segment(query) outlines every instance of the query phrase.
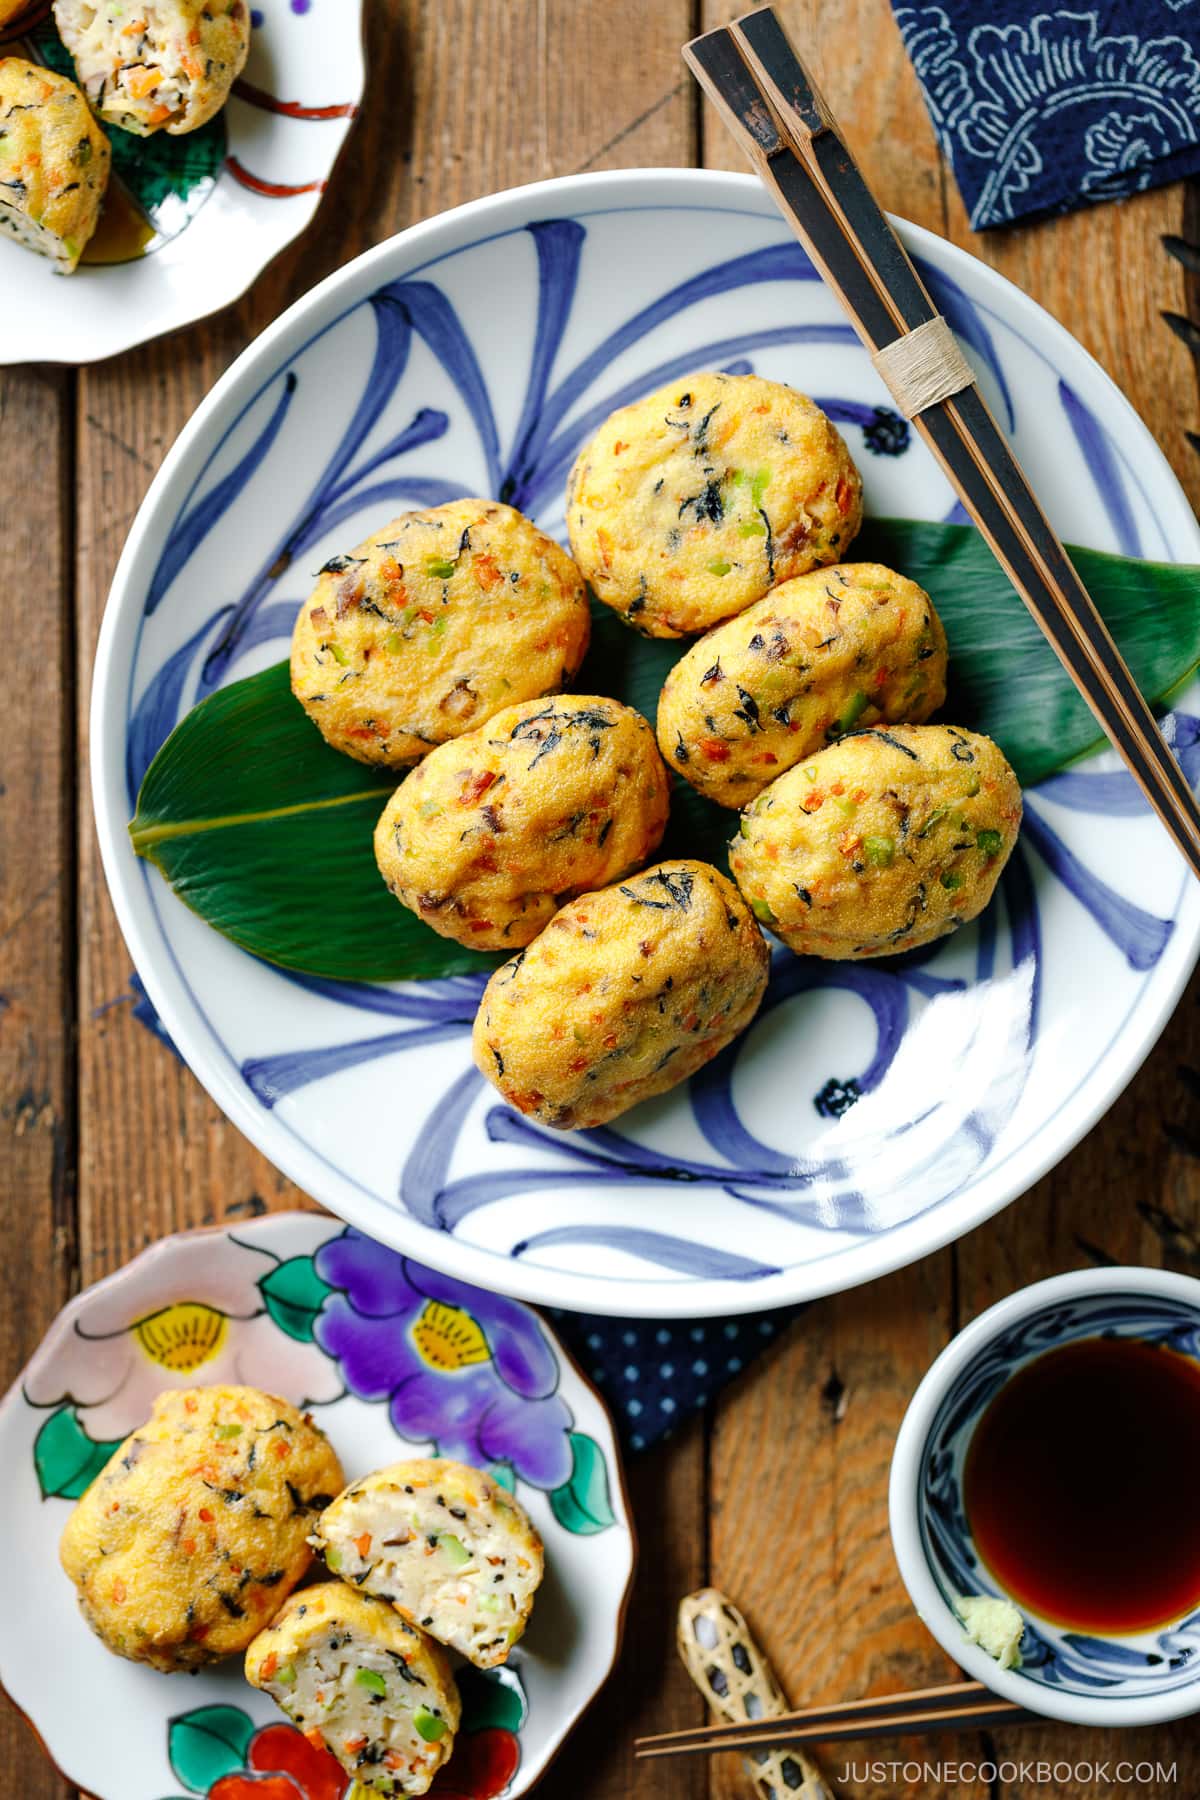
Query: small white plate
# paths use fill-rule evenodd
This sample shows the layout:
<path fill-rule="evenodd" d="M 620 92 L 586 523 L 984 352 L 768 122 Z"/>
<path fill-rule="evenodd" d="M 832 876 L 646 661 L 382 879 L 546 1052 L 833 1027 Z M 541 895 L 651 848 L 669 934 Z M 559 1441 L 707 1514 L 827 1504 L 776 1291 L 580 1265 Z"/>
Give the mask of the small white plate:
<path fill-rule="evenodd" d="M 335 274 L 264 333 L 198 408 L 149 492 L 118 567 L 97 653 L 91 739 L 98 836 L 121 927 L 171 1039 L 230 1118 L 300 1187 L 372 1235 L 476 1284 L 578 1310 L 653 1317 L 719 1315 L 797 1302 L 868 1280 L 949 1242 L 1022 1193 L 1104 1113 L 1156 1040 L 1194 964 L 1200 935 L 1200 888 L 1110 752 L 1030 793 L 1022 836 L 995 901 L 978 922 L 924 952 L 880 963 L 823 963 L 777 950 L 768 997 L 749 1032 L 690 1083 L 592 1133 L 552 1133 L 516 1116 L 473 1068 L 468 1037 L 483 981 L 475 976 L 388 988 L 293 977 L 252 959 L 203 923 L 133 854 L 126 830 L 142 772 L 177 720 L 213 687 L 285 657 L 294 616 L 322 562 L 401 510 L 468 492 L 498 494 L 563 535 L 563 480 L 574 453 L 613 407 L 697 367 L 749 368 L 812 393 L 839 423 L 864 474 L 867 512 L 934 519 L 958 516 L 946 478 L 902 420 L 844 316 L 754 178 L 703 171 L 636 171 L 559 180 L 482 200 L 414 228 Z M 928 232 L 902 230 L 1054 522 L 1068 541 L 1164 560 L 1200 561 L 1200 528 L 1163 456 L 1120 392 L 1059 324 L 992 271 Z M 1173 738 L 1193 779 L 1200 761 L 1196 687 L 1179 698 Z"/>
<path fill-rule="evenodd" d="M 66 1778 L 98 1800 L 340 1800 L 350 1782 L 241 1677 L 240 1659 L 187 1680 L 119 1659 L 105 1649 L 83 1621 L 56 1551 L 72 1503 L 166 1388 L 227 1382 L 255 1385 L 310 1409 L 353 1479 L 407 1456 L 435 1453 L 412 1422 L 444 1407 L 457 1424 L 434 1441 L 437 1453 L 494 1468 L 529 1511 L 546 1544 L 547 1572 L 526 1637 L 496 1676 L 463 1675 L 464 1735 L 433 1791 L 445 1800 L 514 1800 L 531 1788 L 610 1672 L 618 1653 L 635 1552 L 617 1447 L 606 1409 L 542 1321 L 527 1307 L 440 1277 L 322 1216 L 295 1213 L 166 1239 L 67 1305 L 0 1409 L 0 1541 L 0 1680 Z M 489 1358 L 456 1368 L 424 1358 L 411 1328 L 431 1306 L 476 1321 L 488 1343 Z"/>
<path fill-rule="evenodd" d="M 193 135 L 142 140 L 113 129 L 115 171 L 131 156 L 139 183 L 151 183 L 160 234 L 151 251 L 114 263 L 83 263 L 71 277 L 57 275 L 49 262 L 7 239 L 0 241 L 0 286 L 5 312 L 0 365 L 36 362 L 83 364 L 101 360 L 208 316 L 239 298 L 273 259 L 306 228 L 316 211 L 361 100 L 365 79 L 362 39 L 362 0 L 254 0 L 251 48 L 248 65 L 220 117 Z M 0 35 L 0 54 L 38 55 L 40 42 L 67 74 L 71 65 L 47 20 L 45 0 L 35 0 L 22 19 L 34 21 L 26 37 L 17 35 L 21 21 Z M 158 165 L 163 157 L 169 191 L 164 191 Z"/>

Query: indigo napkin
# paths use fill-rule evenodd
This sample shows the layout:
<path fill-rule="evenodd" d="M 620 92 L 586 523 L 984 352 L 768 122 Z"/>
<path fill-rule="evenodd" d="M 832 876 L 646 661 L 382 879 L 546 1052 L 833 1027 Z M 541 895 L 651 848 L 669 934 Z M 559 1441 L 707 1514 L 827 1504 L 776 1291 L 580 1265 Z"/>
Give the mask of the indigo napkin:
<path fill-rule="evenodd" d="M 974 228 L 979 230 L 1121 197 L 1200 171 L 1200 0 L 1101 0 L 1097 5 L 1051 6 L 1032 0 L 944 0 L 936 6 L 891 2 L 943 150 L 952 167 Z"/>

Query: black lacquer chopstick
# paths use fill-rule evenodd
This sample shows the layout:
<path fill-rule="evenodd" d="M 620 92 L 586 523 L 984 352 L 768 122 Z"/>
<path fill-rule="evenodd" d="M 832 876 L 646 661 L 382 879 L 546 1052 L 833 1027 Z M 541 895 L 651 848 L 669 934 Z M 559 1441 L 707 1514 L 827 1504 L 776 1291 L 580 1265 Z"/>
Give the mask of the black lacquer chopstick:
<path fill-rule="evenodd" d="M 845 308 L 870 351 L 880 351 L 938 317 L 936 306 L 837 132 L 827 107 L 769 6 L 688 44 L 684 55 Z M 912 422 L 924 437 L 1111 742 L 1117 749 L 1195 873 L 1200 874 L 1200 808 L 1122 657 L 973 381 L 912 415 Z"/>

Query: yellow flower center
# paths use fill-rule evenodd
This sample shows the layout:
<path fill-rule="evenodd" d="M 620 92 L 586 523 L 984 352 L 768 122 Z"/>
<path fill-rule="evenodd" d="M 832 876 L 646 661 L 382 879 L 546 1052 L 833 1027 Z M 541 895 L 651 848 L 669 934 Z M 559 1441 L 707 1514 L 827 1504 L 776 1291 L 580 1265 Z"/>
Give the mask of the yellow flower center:
<path fill-rule="evenodd" d="M 413 1327 L 413 1337 L 419 1354 L 428 1365 L 440 1371 L 451 1372 L 490 1360 L 490 1353 L 485 1335 L 480 1325 L 466 1310 L 430 1300 Z"/>
<path fill-rule="evenodd" d="M 219 1354 L 228 1333 L 228 1320 L 225 1314 L 204 1304 L 193 1302 L 179 1302 L 134 1324 L 131 1329 L 144 1352 L 156 1364 L 174 1373 L 190 1373 Z"/>

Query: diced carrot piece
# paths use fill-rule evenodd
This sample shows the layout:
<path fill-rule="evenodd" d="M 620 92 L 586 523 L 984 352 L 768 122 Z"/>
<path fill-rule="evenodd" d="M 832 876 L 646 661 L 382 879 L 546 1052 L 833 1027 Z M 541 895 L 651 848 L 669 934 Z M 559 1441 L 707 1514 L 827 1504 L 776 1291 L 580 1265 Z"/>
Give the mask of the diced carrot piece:
<path fill-rule="evenodd" d="M 162 71 L 154 66 L 133 69 L 127 72 L 126 85 L 133 97 L 140 99 L 151 93 L 160 83 L 163 77 Z"/>
<path fill-rule="evenodd" d="M 365 1558 L 369 1555 L 372 1542 L 372 1537 L 370 1533 L 364 1533 L 355 1540 L 355 1547 L 360 1557 Z"/>
<path fill-rule="evenodd" d="M 261 1672 L 263 1679 L 269 1681 L 274 1678 L 278 1665 L 278 1654 L 271 1652 L 264 1660 L 261 1666 Z"/>

